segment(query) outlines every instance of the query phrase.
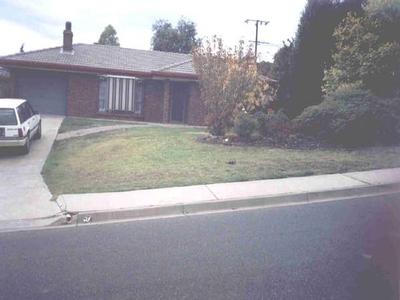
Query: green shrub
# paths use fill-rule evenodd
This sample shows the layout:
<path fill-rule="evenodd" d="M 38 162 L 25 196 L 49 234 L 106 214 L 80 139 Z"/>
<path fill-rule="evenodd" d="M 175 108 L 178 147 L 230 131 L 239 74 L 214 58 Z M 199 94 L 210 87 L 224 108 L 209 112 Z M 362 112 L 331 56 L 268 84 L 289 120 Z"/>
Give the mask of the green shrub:
<path fill-rule="evenodd" d="M 299 133 L 315 137 L 316 139 L 326 140 L 331 133 L 331 125 L 336 118 L 338 110 L 339 103 L 334 101 L 327 101 L 327 100 L 318 105 L 312 106 L 305 109 L 302 114 L 293 120 L 294 130 Z"/>
<path fill-rule="evenodd" d="M 342 84 L 337 87 L 334 92 L 328 92 L 327 96 L 325 98 L 326 100 L 347 101 L 345 102 L 356 101 L 361 101 L 370 95 L 370 92 L 367 91 L 363 89 L 359 83 L 353 83 L 351 84 Z"/>
<path fill-rule="evenodd" d="M 258 129 L 261 135 L 267 138 L 271 138 L 277 140 L 283 140 L 287 138 L 292 132 L 291 127 L 291 123 L 288 117 L 282 112 L 278 111 L 279 112 L 271 112 L 267 114 L 260 112 L 255 113 L 255 117 L 257 120 L 258 125 Z"/>
<path fill-rule="evenodd" d="M 384 144 L 393 144 L 398 142 L 400 137 L 400 98 L 393 98 L 389 99 L 379 98 L 368 93 L 358 90 L 350 90 L 345 93 L 339 91 L 327 97 L 327 99 L 318 105 L 309 107 L 299 116 L 293 120 L 295 130 L 299 133 L 311 136 L 327 142 L 345 146 L 358 146 Z"/>
<path fill-rule="evenodd" d="M 244 113 L 240 113 L 236 118 L 235 117 L 233 130 L 241 139 L 246 140 L 250 140 L 252 136 L 255 132 L 258 126 L 257 121 L 257 119 L 251 114 L 243 112 Z"/>

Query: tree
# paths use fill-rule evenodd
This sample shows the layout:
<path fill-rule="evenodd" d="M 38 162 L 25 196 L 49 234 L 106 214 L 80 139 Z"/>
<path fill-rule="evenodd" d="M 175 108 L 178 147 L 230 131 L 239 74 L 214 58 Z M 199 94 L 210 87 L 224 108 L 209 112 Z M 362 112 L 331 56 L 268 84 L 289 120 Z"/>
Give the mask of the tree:
<path fill-rule="evenodd" d="M 355 85 L 369 90 L 378 95 L 385 96 L 391 96 L 399 89 L 400 79 L 400 37 L 398 34 L 398 28 L 400 28 L 400 1 L 396 0 L 376 0 L 365 6 L 365 15 L 359 16 L 350 13 L 341 24 L 336 29 L 334 35 L 337 50 L 333 57 L 334 65 L 326 72 L 325 81 L 325 86 L 328 91 L 334 91 L 342 85 Z"/>
<path fill-rule="evenodd" d="M 274 62 L 272 72 L 274 78 L 278 80 L 278 87 L 276 95 L 278 101 L 274 103 L 276 109 L 285 105 L 289 103 L 290 99 L 292 99 L 293 73 L 292 69 L 294 64 L 293 62 L 294 52 L 294 40 L 289 40 L 283 43 L 283 45 L 274 56 Z"/>
<path fill-rule="evenodd" d="M 264 61 L 260 61 L 262 62 L 257 63 L 258 67 L 258 70 L 260 74 L 266 76 L 270 78 L 273 78 L 273 68 L 274 64 L 270 62 Z"/>
<path fill-rule="evenodd" d="M 226 50 L 221 39 L 214 37 L 211 41 L 207 40 L 202 46 L 197 48 L 194 52 L 193 57 L 194 66 L 199 77 L 201 95 L 206 107 L 206 122 L 212 134 L 220 136 L 225 134 L 228 130 L 232 128 L 234 120 L 237 114 L 242 111 L 251 111 L 263 105 L 265 83 L 261 82 L 257 72 L 257 66 L 254 60 L 254 55 L 250 49 L 244 49 L 243 41 L 233 50 Z"/>
<path fill-rule="evenodd" d="M 104 30 L 101 34 L 99 39 L 98 44 L 107 45 L 120 46 L 118 36 L 117 38 L 117 33 L 113 26 L 111 25 L 107 25 Z"/>
<path fill-rule="evenodd" d="M 283 65 L 285 69 L 283 72 L 289 72 L 289 74 L 281 74 L 281 79 L 278 103 L 291 118 L 301 113 L 304 108 L 322 102 L 322 90 L 324 70 L 331 65 L 332 61 L 331 57 L 334 47 L 333 33 L 336 27 L 346 15 L 348 11 L 360 12 L 365 0 L 308 0 L 306 7 L 301 18 L 292 48 L 283 47 L 282 53 L 289 53 L 290 57 L 288 57 Z M 278 59 L 283 59 L 279 55 Z"/>
<path fill-rule="evenodd" d="M 196 37 L 197 33 L 195 24 L 191 21 L 183 19 L 180 19 L 175 29 L 170 22 L 165 20 L 158 20 L 153 24 L 152 29 L 153 33 L 152 42 L 152 49 L 160 51 L 183 53 L 190 53 L 193 49 L 199 43 Z"/>

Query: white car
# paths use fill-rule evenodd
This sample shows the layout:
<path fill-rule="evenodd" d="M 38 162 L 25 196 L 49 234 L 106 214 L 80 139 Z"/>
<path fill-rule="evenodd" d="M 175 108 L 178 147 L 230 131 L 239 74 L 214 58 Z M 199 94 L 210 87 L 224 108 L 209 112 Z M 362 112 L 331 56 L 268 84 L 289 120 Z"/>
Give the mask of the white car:
<path fill-rule="evenodd" d="M 40 114 L 34 111 L 29 103 L 24 99 L 0 99 L 0 147 L 22 147 L 25 154 L 29 153 L 31 140 L 34 138 L 40 139 L 42 131 Z"/>

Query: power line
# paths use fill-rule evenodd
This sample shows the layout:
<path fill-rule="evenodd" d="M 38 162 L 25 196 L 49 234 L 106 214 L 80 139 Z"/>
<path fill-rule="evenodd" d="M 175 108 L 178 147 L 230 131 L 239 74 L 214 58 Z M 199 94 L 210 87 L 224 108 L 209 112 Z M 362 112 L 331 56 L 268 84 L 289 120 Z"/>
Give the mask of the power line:
<path fill-rule="evenodd" d="M 254 40 L 255 46 L 255 59 L 257 62 L 257 48 L 258 44 L 263 43 L 265 42 L 259 42 L 258 39 L 258 31 L 259 25 L 265 25 L 265 26 L 269 24 L 269 21 L 260 20 L 256 19 L 246 19 L 245 22 L 247 25 L 250 22 L 255 23 L 256 29 L 255 42 Z"/>
<path fill-rule="evenodd" d="M 266 42 L 259 41 L 257 42 L 258 44 L 259 45 L 264 45 L 272 47 L 276 47 L 278 48 L 282 46 L 274 43 Z M 252 40 L 249 40 L 249 42 L 254 43 L 257 41 Z"/>

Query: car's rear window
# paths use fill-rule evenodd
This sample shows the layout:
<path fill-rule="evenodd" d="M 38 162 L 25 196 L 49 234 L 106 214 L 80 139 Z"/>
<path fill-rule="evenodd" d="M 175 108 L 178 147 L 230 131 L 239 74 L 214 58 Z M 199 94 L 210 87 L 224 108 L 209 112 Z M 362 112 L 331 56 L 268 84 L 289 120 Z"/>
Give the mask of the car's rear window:
<path fill-rule="evenodd" d="M 14 109 L 10 109 L 0 108 L 0 126 L 13 125 L 18 125 L 16 116 L 15 111 Z"/>

